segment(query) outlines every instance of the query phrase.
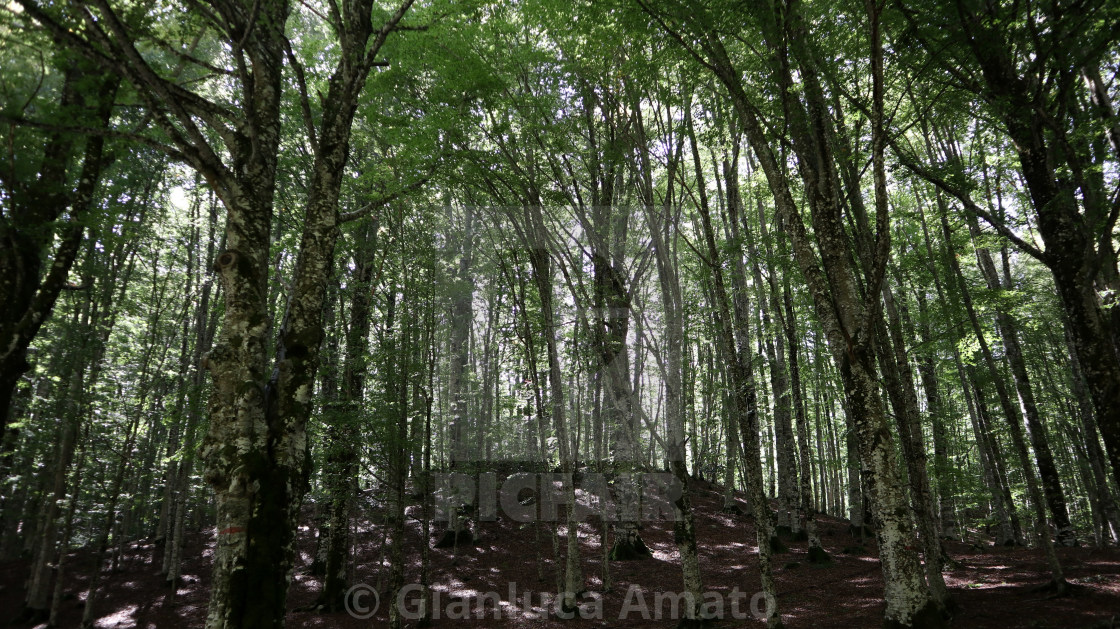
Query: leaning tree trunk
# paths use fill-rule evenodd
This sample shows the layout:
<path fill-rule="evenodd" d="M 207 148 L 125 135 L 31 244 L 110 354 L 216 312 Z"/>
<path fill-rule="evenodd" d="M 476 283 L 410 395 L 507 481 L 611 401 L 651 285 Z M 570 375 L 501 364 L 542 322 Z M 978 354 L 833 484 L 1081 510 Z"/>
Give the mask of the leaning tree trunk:
<path fill-rule="evenodd" d="M 1038 467 L 1043 493 L 1056 530 L 1056 539 L 1062 546 L 1073 546 L 1077 544 L 1077 537 L 1070 521 L 1066 502 L 1059 475 L 1029 378 L 1019 336 L 1018 320 L 1001 304 L 996 310 L 998 329 L 1004 347 L 1006 360 L 1014 381 L 1027 431 Z M 988 250 L 976 243 L 975 253 L 978 265 L 990 291 L 1001 292 L 1012 287 L 1003 285 Z M 974 241 L 980 237 L 979 225 L 975 217 L 970 215 L 967 220 Z"/>
<path fill-rule="evenodd" d="M 1052 574 L 1052 586 L 1058 594 L 1065 594 L 1068 589 L 1060 562 L 1054 549 L 1047 523 L 1045 503 L 1022 433 L 1022 428 L 983 332 L 961 269 L 953 248 L 950 229 L 944 203 L 938 202 L 943 236 L 947 250 L 947 259 L 963 304 L 980 348 L 982 358 L 993 381 L 1025 479 L 1030 499 L 1035 512 L 1035 529 L 1037 541 L 1043 550 Z"/>
<path fill-rule="evenodd" d="M 942 574 L 945 553 L 940 541 L 927 467 L 927 455 L 915 386 L 902 332 L 899 310 L 904 310 L 904 304 L 896 304 L 894 296 L 881 265 L 884 235 L 881 228 L 879 240 L 872 232 L 865 205 L 861 196 L 856 162 L 847 159 L 842 169 L 844 184 L 850 192 L 848 205 L 855 227 L 854 240 L 869 286 L 878 288 L 880 294 L 868 293 L 865 300 L 882 299 L 882 304 L 869 304 L 866 316 L 885 390 L 894 413 L 907 474 L 914 517 L 925 557 L 924 568 L 928 587 L 934 603 L 944 612 L 952 611 L 952 604 Z M 873 172 L 877 223 L 882 220 L 887 211 L 881 103 L 877 101 L 876 108 L 871 115 L 876 126 L 873 151 Z M 873 78 L 880 91 L 882 86 L 882 61 L 877 51 L 873 64 Z M 839 136 L 848 137 L 842 116 L 837 116 Z M 885 276 L 874 276 L 880 272 Z"/>
<path fill-rule="evenodd" d="M 85 226 L 83 217 L 92 203 L 104 169 L 112 157 L 105 155 L 104 137 L 95 133 L 88 136 L 81 152 L 80 172 L 74 174 L 69 169 L 77 143 L 73 136 L 59 131 L 47 137 L 36 181 L 24 184 L 14 181 L 9 188 L 11 209 L 0 223 L 0 299 L 5 305 L 0 311 L 0 454 L 9 443 L 6 436 L 13 395 L 20 378 L 31 366 L 27 359 L 28 348 L 51 313 L 81 247 Z M 64 73 L 59 106 L 66 115 L 103 129 L 108 125 L 120 80 L 119 76 L 98 73 L 84 59 L 68 65 Z M 70 219 L 64 223 L 58 246 L 54 247 L 55 237 L 53 225 L 68 210 Z M 43 274 L 43 261 L 53 246 L 53 259 Z M 92 106 L 83 104 L 86 92 L 97 95 Z"/>

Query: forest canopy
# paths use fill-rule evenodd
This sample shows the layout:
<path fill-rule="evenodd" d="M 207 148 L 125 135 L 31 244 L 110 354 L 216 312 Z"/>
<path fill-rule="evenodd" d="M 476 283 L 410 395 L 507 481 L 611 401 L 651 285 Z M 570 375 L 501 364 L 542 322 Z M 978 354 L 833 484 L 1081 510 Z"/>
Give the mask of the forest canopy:
<path fill-rule="evenodd" d="M 399 0 L 7 0 L 0 14 L 0 599 L 20 626 L 160 626 L 253 627 L 453 624 L 440 597 L 497 588 L 493 610 L 512 626 L 583 621 L 633 605 L 633 591 L 680 593 L 666 626 L 723 626 L 727 590 L 744 591 L 754 620 L 771 626 L 985 627 L 974 606 L 988 599 L 1018 615 L 1013 595 L 1045 596 L 1054 626 L 1088 625 L 1120 607 L 1120 240 L 1119 3 L 1105 0 L 887 2 L 614 0 L 604 2 Z M 1023 567 L 1013 591 L 969 593 L 970 583 L 999 578 L 1000 562 Z M 875 563 L 873 601 L 857 605 L 858 566 Z M 518 607 L 516 588 L 550 591 L 551 602 Z M 138 607 L 125 591 L 149 580 L 155 602 Z M 818 581 L 849 592 L 839 609 Z"/>

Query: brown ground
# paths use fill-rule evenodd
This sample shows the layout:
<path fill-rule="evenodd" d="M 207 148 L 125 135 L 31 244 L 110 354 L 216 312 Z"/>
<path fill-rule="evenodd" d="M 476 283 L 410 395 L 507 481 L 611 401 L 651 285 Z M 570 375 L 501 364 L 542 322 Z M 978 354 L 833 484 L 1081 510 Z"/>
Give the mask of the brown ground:
<path fill-rule="evenodd" d="M 443 616 L 433 627 L 530 627 L 534 629 L 602 627 L 673 627 L 670 604 L 662 600 L 663 619 L 643 618 L 639 608 L 620 621 L 619 617 L 629 586 L 639 586 L 651 615 L 658 606 L 653 593 L 680 590 L 681 578 L 670 522 L 649 522 L 642 534 L 655 556 L 651 560 L 611 563 L 613 590 L 604 595 L 601 619 L 567 620 L 540 616 L 541 592 L 553 591 L 551 539 L 543 526 L 538 542 L 533 527 L 503 521 L 482 524 L 477 546 L 459 549 L 457 560 L 449 549 L 432 550 L 433 583 L 442 596 L 437 608 Z M 945 575 L 960 610 L 950 626 L 962 628 L 1056 628 L 1120 627 L 1120 549 L 1078 548 L 1059 550 L 1068 579 L 1077 588 L 1073 597 L 1053 599 L 1035 589 L 1049 580 L 1041 555 L 1033 550 L 984 547 L 948 542 L 948 551 L 960 564 Z M 882 580 L 873 542 L 867 540 L 867 553 L 845 554 L 844 549 L 855 545 L 843 520 L 825 517 L 819 520 L 823 544 L 836 561 L 823 567 L 806 563 L 804 543 L 791 543 L 792 551 L 774 556 L 781 612 L 787 627 L 879 627 L 882 619 Z M 201 627 L 205 614 L 210 567 L 209 535 L 199 534 L 188 541 L 183 582 L 173 597 L 158 574 L 157 550 L 151 543 L 133 543 L 119 573 L 106 576 L 97 627 L 128 629 Z M 718 491 L 701 482 L 694 496 L 705 589 L 724 595 L 724 610 L 730 616 L 732 587 L 748 594 L 739 608 L 749 615 L 749 597 L 760 589 L 750 517 L 721 514 Z M 371 620 L 359 620 L 346 615 L 296 611 L 314 601 L 318 583 L 306 570 L 314 543 L 306 527 L 301 534 L 301 556 L 289 598 L 289 628 L 378 627 L 387 625 L 386 603 Z M 359 534 L 355 580 L 375 586 L 386 600 L 382 534 L 376 526 Z M 89 565 L 89 553 L 77 553 L 72 562 L 60 627 L 78 627 Z M 0 563 L 0 624 L 19 611 L 27 561 Z M 589 524 L 581 532 L 586 583 L 591 591 L 601 590 L 598 535 Z M 485 619 L 453 619 L 445 617 L 462 609 L 462 597 L 467 597 L 469 609 L 477 616 L 479 592 L 497 591 L 503 600 L 499 620 L 493 620 L 493 605 L 484 603 Z M 712 623 L 713 627 L 764 627 L 763 623 L 748 616 L 745 620 L 726 619 Z M 415 532 L 407 556 L 419 558 L 419 526 L 412 520 Z M 508 605 L 508 588 L 512 581 L 521 600 L 514 609 Z M 409 581 L 418 578 L 418 558 L 405 574 Z M 538 580 L 539 555 L 544 561 L 545 581 Z M 522 602 L 527 592 L 536 612 Z"/>

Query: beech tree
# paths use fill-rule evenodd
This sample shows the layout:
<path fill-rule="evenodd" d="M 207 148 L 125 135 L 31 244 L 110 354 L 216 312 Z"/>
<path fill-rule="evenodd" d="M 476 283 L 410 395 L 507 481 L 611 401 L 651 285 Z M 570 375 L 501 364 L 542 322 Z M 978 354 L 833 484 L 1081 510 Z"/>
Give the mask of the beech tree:
<path fill-rule="evenodd" d="M 0 556 L 24 582 L 0 588 L 0 601 L 23 601 L 19 622 L 93 626 L 127 617 L 140 626 L 157 617 L 216 628 L 350 622 L 376 591 L 382 605 L 368 622 L 395 627 L 431 623 L 485 589 L 478 611 L 538 624 L 619 611 L 620 600 L 651 590 L 673 603 L 672 622 L 696 628 L 720 615 L 712 596 L 758 590 L 755 617 L 776 628 L 849 613 L 853 623 L 938 627 L 972 620 L 957 598 L 1011 605 L 1012 586 L 965 592 L 971 580 L 996 574 L 977 554 L 1000 557 L 999 579 L 1077 597 L 1078 606 L 1031 605 L 1040 623 L 1059 613 L 1087 619 L 1112 603 L 1102 571 L 1120 543 L 1115 425 L 1117 193 L 1116 63 L 1120 50 L 1110 3 L 931 4 L 775 0 L 752 6 L 715 1 L 397 3 L 188 0 L 140 6 L 106 0 L 18 1 L 0 13 L 0 299 Z M 529 574 L 547 591 L 538 606 L 518 580 Z M 799 585 L 828 582 L 828 608 Z M 161 585 L 171 589 L 131 608 L 127 598 Z"/>
<path fill-rule="evenodd" d="M 1114 231 L 1117 215 L 1114 203 L 1110 204 L 1104 179 L 1092 173 L 1120 153 L 1120 141 L 1111 97 L 1101 78 L 1100 67 L 1116 42 L 1112 25 L 1117 9 L 1108 2 L 1010 6 L 961 6 L 945 11 L 903 12 L 911 27 L 908 33 L 926 48 L 937 65 L 949 72 L 955 87 L 975 94 L 999 121 L 1013 144 L 1037 222 L 1042 248 L 1017 236 L 1004 218 L 966 201 L 967 191 L 928 169 L 918 170 L 958 198 L 1021 249 L 1047 266 L 1053 272 L 1086 382 L 1090 390 L 1114 475 L 1120 476 L 1120 363 L 1115 344 L 1101 339 L 1115 339 L 1116 310 L 1108 310 L 1097 294 L 1098 288 L 1114 292 L 1118 273 Z M 1097 130 L 1094 139 L 1071 135 L 1069 128 L 1089 124 Z M 1055 26 L 1040 28 L 1042 22 Z"/>
<path fill-rule="evenodd" d="M 213 262 L 222 284 L 225 307 L 220 335 L 205 359 L 215 384 L 209 405 L 210 424 L 203 451 L 208 479 L 218 496 L 219 544 L 207 627 L 281 626 L 292 555 L 291 542 L 308 473 L 306 430 L 320 342 L 323 287 L 331 265 L 338 224 L 338 195 L 356 103 L 381 48 L 412 3 L 403 4 L 378 30 L 373 26 L 373 2 L 347 4 L 331 16 L 330 26 L 339 36 L 340 54 L 316 123 L 306 91 L 304 70 L 292 52 L 285 28 L 292 7 L 284 0 L 249 6 L 223 2 L 194 6 L 203 16 L 196 36 L 229 45 L 228 70 L 183 54 L 204 75 L 229 75 L 237 86 L 230 101 L 216 103 L 161 73 L 138 51 L 139 32 L 109 3 L 44 7 L 32 1 L 20 3 L 26 13 L 45 27 L 59 44 L 129 81 L 160 133 L 147 141 L 201 172 L 227 210 L 224 248 Z M 301 84 L 308 143 L 315 156 L 292 295 L 277 334 L 275 364 L 269 368 L 272 321 L 266 309 L 269 234 L 274 209 L 283 71 L 286 57 Z M 166 44 L 156 33 L 151 43 Z"/>

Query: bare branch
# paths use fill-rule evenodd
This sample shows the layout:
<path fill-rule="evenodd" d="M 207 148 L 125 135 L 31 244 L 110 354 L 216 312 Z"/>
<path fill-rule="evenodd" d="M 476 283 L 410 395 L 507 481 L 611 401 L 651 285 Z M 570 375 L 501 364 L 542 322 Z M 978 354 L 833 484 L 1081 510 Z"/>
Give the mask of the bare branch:
<path fill-rule="evenodd" d="M 377 55 L 387 39 L 389 34 L 398 28 L 399 23 L 414 2 L 414 0 L 406 0 L 383 26 L 378 32 L 370 48 L 367 52 L 363 63 L 366 69 L 373 67 Z"/>
<path fill-rule="evenodd" d="M 286 55 L 295 73 L 300 95 L 300 107 L 313 153 L 318 154 L 318 143 L 315 126 L 310 106 L 305 77 L 305 72 L 303 66 L 293 52 L 290 40 L 284 36 L 283 41 Z"/>
<path fill-rule="evenodd" d="M 340 214 L 339 219 L 339 223 L 348 222 L 362 217 L 368 214 L 375 209 L 382 207 L 403 196 L 420 188 L 428 182 L 431 177 L 431 172 L 423 177 L 393 192 L 378 198 L 368 203 L 364 206 L 356 210 Z"/>
<path fill-rule="evenodd" d="M 900 163 L 912 172 L 960 201 L 965 209 L 980 217 L 1020 249 L 1048 266 L 1050 257 L 1047 253 L 1028 243 L 1023 240 L 1001 221 L 996 219 L 972 200 L 970 195 L 947 181 L 931 169 L 919 163 L 905 152 L 898 144 L 896 139 L 888 136 L 887 140 Z"/>

